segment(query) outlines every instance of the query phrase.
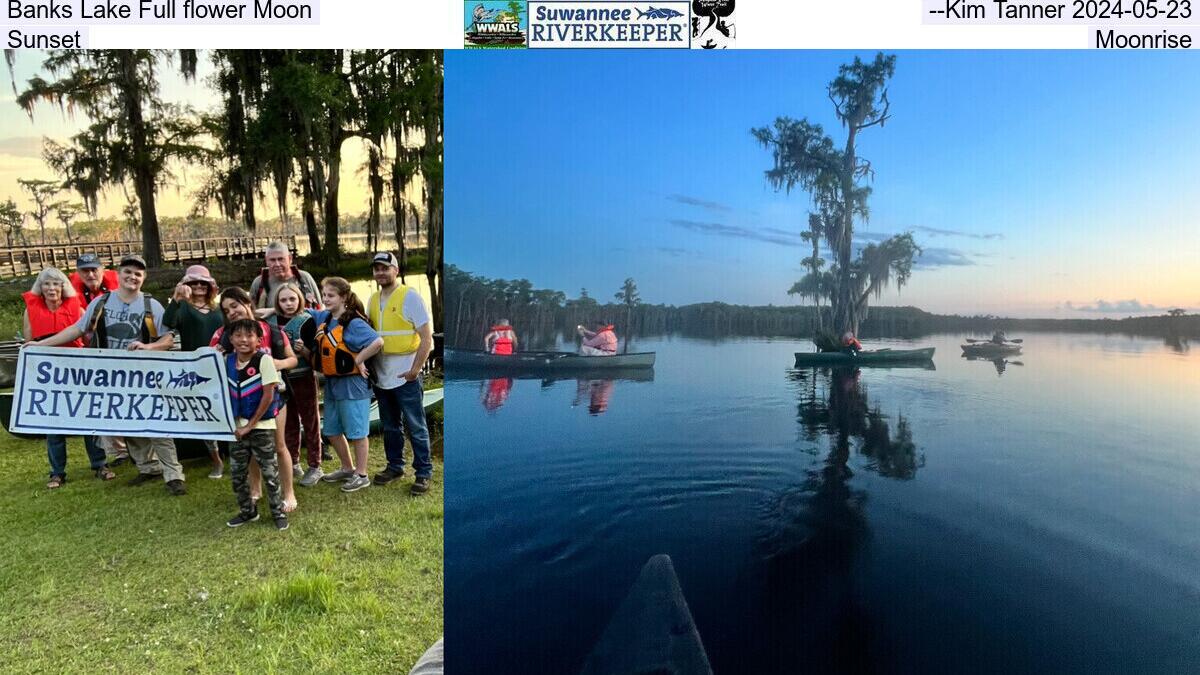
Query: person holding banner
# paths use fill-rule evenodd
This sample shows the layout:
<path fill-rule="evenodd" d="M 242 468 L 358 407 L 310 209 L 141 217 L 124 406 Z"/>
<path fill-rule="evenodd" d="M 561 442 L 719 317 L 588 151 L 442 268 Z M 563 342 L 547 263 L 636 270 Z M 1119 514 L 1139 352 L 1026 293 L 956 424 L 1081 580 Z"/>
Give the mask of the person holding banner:
<path fill-rule="evenodd" d="M 120 284 L 116 270 L 106 269 L 97 254 L 92 251 L 78 255 L 75 265 L 75 272 L 70 274 L 69 279 L 79 301 L 81 309 L 87 307 L 93 299 L 109 291 L 116 291 Z M 112 466 L 118 466 L 129 459 L 122 437 L 106 436 L 96 438 L 96 443 L 102 447 L 106 445 L 113 453 Z"/>
<path fill-rule="evenodd" d="M 233 322 L 243 319 L 254 319 L 255 315 L 250 296 L 245 290 L 236 287 L 224 289 L 219 296 L 219 304 L 226 323 L 216 331 L 210 342 L 211 346 L 226 354 L 233 352 L 232 336 L 228 331 Z M 285 383 L 280 381 L 281 407 L 275 419 L 275 440 L 274 447 L 278 457 L 279 477 L 283 493 L 285 513 L 293 511 L 298 504 L 294 491 L 294 480 L 291 458 L 284 439 L 286 422 L 287 392 Z M 272 326 L 264 320 L 258 319 L 263 335 L 259 350 L 272 356 L 276 370 L 280 372 L 295 367 L 298 361 L 287 336 L 276 326 Z M 261 475 L 257 461 L 252 461 L 250 467 L 250 482 L 252 498 L 256 500 L 261 496 Z"/>
<path fill-rule="evenodd" d="M 312 312 L 317 325 L 316 337 L 318 350 L 314 358 L 314 367 L 318 367 L 325 377 L 323 431 L 337 452 L 341 465 L 340 469 L 324 476 L 321 480 L 328 482 L 344 481 L 342 492 L 352 492 L 370 486 L 371 482 L 367 475 L 369 443 L 369 414 L 371 391 L 366 362 L 384 346 L 384 340 L 372 327 L 360 299 L 354 294 L 348 281 L 340 277 L 326 277 L 321 283 L 323 301 L 327 309 Z M 354 457 L 349 452 L 351 442 L 354 447 Z"/>
<path fill-rule="evenodd" d="M 218 286 L 204 265 L 191 265 L 186 271 L 164 313 L 163 324 L 179 334 L 181 350 L 192 351 L 209 345 L 211 338 L 222 325 L 222 314 L 216 310 Z M 208 440 L 204 442 L 212 463 L 212 469 L 208 477 L 219 480 L 223 475 L 223 464 L 216 441 Z"/>
<path fill-rule="evenodd" d="M 280 401 L 277 390 L 281 377 L 274 365 L 274 359 L 259 349 L 263 336 L 262 325 L 251 317 L 233 321 L 227 329 L 234 349 L 225 357 L 231 397 L 237 418 L 236 440 L 230 451 L 232 483 L 240 512 L 227 522 L 228 527 L 238 527 L 259 518 L 256 503 L 252 498 L 248 477 L 249 462 L 252 456 L 259 466 L 266 485 L 269 506 L 277 529 L 281 531 L 289 529 L 280 487 L 280 475 L 274 443 L 275 439 L 274 427 Z"/>
<path fill-rule="evenodd" d="M 32 343 L 39 346 L 63 346 L 84 337 L 89 347 L 106 349 L 166 351 L 174 345 L 173 333 L 164 330 L 162 321 L 164 310 L 158 301 L 142 293 L 141 289 L 145 279 L 146 263 L 141 256 L 132 253 L 121 260 L 118 268 L 119 288 L 94 298 L 79 321 L 54 335 Z M 186 495 L 185 478 L 172 439 L 127 437 L 125 443 L 138 469 L 138 475 L 128 482 L 131 487 L 162 478 L 170 495 Z"/>
<path fill-rule="evenodd" d="M 23 294 L 26 307 L 23 318 L 23 334 L 26 341 L 33 341 L 54 335 L 75 324 L 84 313 L 75 290 L 65 275 L 57 268 L 47 267 L 40 272 L 30 291 Z M 62 435 L 48 434 L 46 438 L 50 472 L 47 489 L 57 489 L 66 482 L 66 437 Z M 105 452 L 99 445 L 95 436 L 84 436 L 84 443 L 91 467 L 96 477 L 106 481 L 113 480 L 116 476 L 107 465 Z M 63 346 L 82 347 L 82 339 L 77 339 Z"/>

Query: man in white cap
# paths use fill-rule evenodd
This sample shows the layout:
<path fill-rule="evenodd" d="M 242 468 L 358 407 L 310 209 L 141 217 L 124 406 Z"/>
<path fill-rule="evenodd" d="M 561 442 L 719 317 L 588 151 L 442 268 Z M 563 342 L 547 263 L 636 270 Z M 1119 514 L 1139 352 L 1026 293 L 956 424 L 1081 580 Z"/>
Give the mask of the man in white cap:
<path fill-rule="evenodd" d="M 379 252 L 372 259 L 372 275 L 381 288 L 367 302 L 367 312 L 374 329 L 384 338 L 384 347 L 375 358 L 374 371 L 376 375 L 375 392 L 384 433 L 384 444 L 387 463 L 386 469 L 374 476 L 374 484 L 384 485 L 404 475 L 404 440 L 406 434 L 413 448 L 413 469 L 416 477 L 410 492 L 416 496 L 428 491 L 433 468 L 430 453 L 429 437 L 423 404 L 423 390 L 420 374 L 432 347 L 432 326 L 428 310 L 422 298 L 416 291 L 398 283 L 399 264 L 396 256 L 389 252 Z"/>

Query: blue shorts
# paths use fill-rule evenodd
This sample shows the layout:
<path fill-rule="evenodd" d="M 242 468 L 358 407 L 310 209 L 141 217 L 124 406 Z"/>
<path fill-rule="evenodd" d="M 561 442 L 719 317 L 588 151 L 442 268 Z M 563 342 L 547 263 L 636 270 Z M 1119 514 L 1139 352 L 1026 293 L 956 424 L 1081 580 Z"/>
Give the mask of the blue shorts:
<path fill-rule="evenodd" d="M 357 440 L 369 436 L 369 415 L 370 399 L 358 399 L 336 400 L 326 398 L 324 402 L 324 418 L 321 425 L 323 435 L 330 437 L 343 435 L 349 440 Z"/>

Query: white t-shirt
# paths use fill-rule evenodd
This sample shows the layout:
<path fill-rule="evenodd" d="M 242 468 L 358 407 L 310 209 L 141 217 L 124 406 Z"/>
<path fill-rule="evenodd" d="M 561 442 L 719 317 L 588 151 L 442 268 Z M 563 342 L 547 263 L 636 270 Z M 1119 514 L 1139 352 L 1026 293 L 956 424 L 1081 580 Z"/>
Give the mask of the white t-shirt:
<path fill-rule="evenodd" d="M 415 359 L 415 352 L 407 354 L 386 354 L 381 350 L 373 361 L 376 377 L 376 387 L 383 389 L 393 389 L 405 384 L 404 374 L 411 369 Z M 418 329 L 430 322 L 429 312 L 421 296 L 414 290 L 410 290 L 405 297 L 401 313 L 404 318 L 409 321 Z M 379 297 L 379 317 L 383 316 L 388 299 L 381 293 Z"/>

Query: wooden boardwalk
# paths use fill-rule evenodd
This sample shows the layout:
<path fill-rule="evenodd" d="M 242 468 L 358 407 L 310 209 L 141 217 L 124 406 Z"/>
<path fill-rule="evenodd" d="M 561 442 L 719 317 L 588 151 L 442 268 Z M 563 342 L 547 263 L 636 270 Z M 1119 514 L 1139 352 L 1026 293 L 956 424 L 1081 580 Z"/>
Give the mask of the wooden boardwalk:
<path fill-rule="evenodd" d="M 106 266 L 115 267 L 124 255 L 143 252 L 142 242 L 122 242 L 16 247 L 0 250 L 0 278 L 11 278 L 36 274 L 48 266 L 54 266 L 67 273 L 74 271 L 74 264 L 77 257 L 83 253 L 90 252 L 97 254 Z M 266 246 L 273 241 L 282 241 L 294 252 L 297 247 L 297 236 L 277 237 L 229 237 L 164 241 L 162 245 L 163 263 L 185 263 L 198 262 L 210 259 L 241 259 L 261 257 Z"/>

